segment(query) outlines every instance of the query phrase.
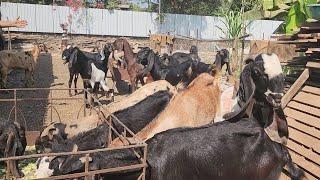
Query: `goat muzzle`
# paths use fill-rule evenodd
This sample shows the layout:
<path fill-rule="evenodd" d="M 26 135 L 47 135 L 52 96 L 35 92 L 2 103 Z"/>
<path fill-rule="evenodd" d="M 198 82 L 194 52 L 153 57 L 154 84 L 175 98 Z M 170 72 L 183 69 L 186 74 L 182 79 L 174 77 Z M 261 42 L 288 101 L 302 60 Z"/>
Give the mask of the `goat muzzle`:
<path fill-rule="evenodd" d="M 266 98 L 269 103 L 275 108 L 277 108 L 281 107 L 281 102 L 283 95 L 282 93 L 268 93 L 270 94 L 266 95 Z"/>

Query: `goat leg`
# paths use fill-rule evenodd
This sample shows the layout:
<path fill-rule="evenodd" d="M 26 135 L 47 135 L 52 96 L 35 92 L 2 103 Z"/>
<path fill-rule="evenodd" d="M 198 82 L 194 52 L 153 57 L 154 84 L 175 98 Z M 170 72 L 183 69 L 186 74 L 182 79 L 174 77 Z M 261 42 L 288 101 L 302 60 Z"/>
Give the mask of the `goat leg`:
<path fill-rule="evenodd" d="M 32 74 L 30 70 L 25 70 L 25 87 L 29 87 L 30 82 L 32 82 Z"/>
<path fill-rule="evenodd" d="M 69 90 L 69 96 L 72 96 L 71 91 L 72 82 L 74 74 L 72 73 L 70 73 L 68 84 Z"/>
<path fill-rule="evenodd" d="M 7 77 L 8 79 L 7 71 L 2 71 L 2 81 L 3 85 L 2 83 L 4 89 L 8 88 L 7 87 Z"/>
<path fill-rule="evenodd" d="M 75 74 L 74 83 L 75 91 L 75 95 L 79 94 L 78 93 L 77 88 L 77 84 L 78 74 Z M 70 93 L 71 93 L 71 92 L 70 91 Z"/>
<path fill-rule="evenodd" d="M 86 105 L 86 108 L 90 108 L 90 105 L 88 101 L 88 92 L 87 94 L 88 89 L 88 85 L 86 81 L 87 80 L 83 80 L 83 85 L 85 90 L 84 94 L 85 98 L 86 103 L 85 101 Z"/>
<path fill-rule="evenodd" d="M 130 75 L 130 84 L 131 88 L 130 86 L 131 90 L 131 93 L 135 92 L 136 88 L 137 78 L 133 75 L 128 74 Z"/>
<path fill-rule="evenodd" d="M 144 80 L 142 76 L 141 77 L 140 75 L 139 80 L 142 86 L 146 85 L 145 84 Z"/>

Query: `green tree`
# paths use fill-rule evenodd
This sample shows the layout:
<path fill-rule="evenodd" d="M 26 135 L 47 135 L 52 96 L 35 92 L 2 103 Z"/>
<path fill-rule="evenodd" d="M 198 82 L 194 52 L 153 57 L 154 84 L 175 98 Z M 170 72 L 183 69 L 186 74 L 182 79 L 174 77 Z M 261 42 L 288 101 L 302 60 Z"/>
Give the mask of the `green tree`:
<path fill-rule="evenodd" d="M 219 7 L 221 7 L 221 0 L 205 0 L 201 1 L 197 0 L 161 0 L 161 12 L 166 13 L 187 14 L 202 15 L 207 16 L 211 15 L 215 15 L 219 12 Z M 157 12 L 158 10 L 158 5 L 153 5 L 152 8 L 154 8 L 151 10 Z"/>
<path fill-rule="evenodd" d="M 309 19 L 311 18 L 311 15 L 309 10 L 308 5 L 313 4 L 315 4 L 319 1 L 315 0 L 263 0 L 263 5 L 264 17 L 267 18 L 277 18 L 285 20 L 284 27 L 284 29 L 287 34 L 291 34 L 298 30 L 301 25 Z"/>

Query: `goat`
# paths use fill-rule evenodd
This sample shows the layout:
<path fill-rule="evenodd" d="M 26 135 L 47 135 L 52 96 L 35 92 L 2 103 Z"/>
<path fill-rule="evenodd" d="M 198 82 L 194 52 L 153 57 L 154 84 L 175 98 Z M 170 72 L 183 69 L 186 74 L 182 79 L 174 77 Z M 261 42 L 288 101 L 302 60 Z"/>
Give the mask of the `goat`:
<path fill-rule="evenodd" d="M 9 120 L 5 121 L 7 120 L 0 119 L 0 158 L 5 158 L 15 156 L 20 156 L 24 154 L 25 150 L 27 144 L 25 134 L 25 127 L 21 126 L 18 122 L 13 122 Z M 12 160 L 7 162 L 6 163 L 7 169 L 14 177 L 19 178 L 24 176 L 22 172 L 19 170 L 18 165 L 18 161 L 16 160 Z"/>
<path fill-rule="evenodd" d="M 213 77 L 208 74 L 204 73 L 199 76 L 184 90 L 174 96 L 164 110 L 150 123 L 140 131 L 136 135 L 143 140 L 149 139 L 158 133 L 170 129 L 180 127 L 192 127 L 199 126 L 210 123 L 212 119 L 216 118 L 220 116 L 219 110 L 220 104 L 220 89 L 219 85 L 221 76 L 217 75 Z M 121 139 L 117 138 L 112 142 L 111 146 L 118 146 L 122 145 Z"/>
<path fill-rule="evenodd" d="M 113 46 L 115 51 L 120 51 L 124 53 L 124 59 L 127 66 L 127 70 L 130 78 L 130 82 L 131 92 L 134 92 L 137 88 L 137 81 L 140 80 L 141 84 L 144 85 L 143 77 L 147 74 L 146 73 L 142 64 L 139 64 L 136 58 L 130 45 L 126 39 L 122 38 L 118 38 L 118 39 L 114 41 Z"/>
<path fill-rule="evenodd" d="M 73 137 L 69 139 L 64 139 L 60 137 L 55 137 L 53 142 L 52 140 L 52 143 L 51 148 L 52 148 L 50 152 L 64 152 L 79 151 L 83 151 L 93 149 L 97 149 L 106 147 L 108 142 L 108 128 L 107 124 L 103 123 L 98 126 L 97 127 L 90 130 L 89 131 L 80 133 Z M 37 161 L 37 169 L 35 174 L 37 178 L 41 178 L 48 177 L 52 175 L 54 171 L 50 169 L 49 162 L 56 158 L 58 159 L 61 157 L 42 157 L 44 158 L 39 158 Z M 61 128 L 58 130 L 62 130 L 61 134 L 65 133 Z"/>
<path fill-rule="evenodd" d="M 172 66 L 180 64 L 186 61 L 192 60 L 190 61 L 200 62 L 201 60 L 201 59 L 198 54 L 198 50 L 197 46 L 193 45 L 190 48 L 189 53 L 177 52 L 174 53 L 170 56 L 165 56 L 168 60 L 169 61 L 167 65 L 172 65 Z"/>
<path fill-rule="evenodd" d="M 63 63 L 69 63 L 68 67 L 69 67 L 70 78 L 69 79 L 69 88 L 71 88 L 72 80 L 75 74 L 75 79 L 74 81 L 76 89 L 77 73 L 78 75 L 79 73 L 84 81 L 84 88 L 89 90 L 89 87 L 93 88 L 94 95 L 98 89 L 97 83 L 101 83 L 100 84 L 105 92 L 110 91 L 106 84 L 105 78 L 108 67 L 108 57 L 111 52 L 112 48 L 112 44 L 107 44 L 101 53 L 91 53 L 82 51 L 78 48 L 69 46 L 64 50 L 62 54 L 62 58 L 65 62 Z M 71 90 L 69 90 L 69 94 L 71 97 Z M 87 94 L 85 91 L 85 96 L 87 100 Z M 75 89 L 75 93 L 77 94 L 77 92 Z M 113 96 L 113 94 L 110 95 Z"/>
<path fill-rule="evenodd" d="M 169 130 L 158 134 L 146 141 L 148 148 L 147 160 L 148 164 L 147 179 L 182 179 L 278 179 L 284 166 L 287 165 L 290 177 L 294 179 L 300 179 L 304 177 L 303 171 L 295 166 L 285 145 L 289 136 L 287 120 L 281 107 L 281 94 L 284 88 L 284 81 L 282 72 L 275 55 L 268 55 L 262 54 L 246 66 L 240 77 L 240 88 L 238 94 L 241 94 L 244 101 L 240 110 L 233 114 L 228 116 L 226 121 L 206 125 L 194 128 L 181 128 Z M 131 150 L 118 150 L 118 151 L 98 153 L 91 156 L 92 160 L 88 168 L 92 170 L 137 164 L 139 160 Z M 59 172 L 65 174 L 73 172 L 76 170 L 84 171 L 84 163 L 75 159 L 77 157 L 69 157 L 63 162 L 69 162 L 60 166 Z M 105 174 L 104 178 L 109 179 L 136 179 L 142 171 L 140 170 L 114 173 Z M 254 102 L 263 102 L 263 108 L 257 106 L 256 113 L 254 113 L 248 118 L 244 117 L 247 111 L 251 111 L 251 107 Z M 68 164 L 77 164 L 77 168 L 75 167 L 65 166 Z M 264 116 L 260 116 L 262 110 L 266 112 Z M 82 158 L 78 156 L 77 159 Z"/>
<path fill-rule="evenodd" d="M 107 136 L 109 131 L 109 129 L 103 123 L 96 128 L 91 129 L 87 131 L 81 131 L 81 133 L 71 136 L 70 131 L 70 127 L 60 123 L 57 123 L 46 128 L 42 131 L 40 136 L 36 142 L 36 146 L 37 152 L 69 152 L 77 150 L 87 150 L 106 147 L 109 143 Z M 158 91 L 131 107 L 119 110 L 115 114 L 121 122 L 122 122 L 128 127 L 135 133 L 139 131 L 144 127 L 162 111 L 169 101 L 172 95 L 164 91 Z M 49 164 L 53 159 L 58 160 L 58 167 L 63 161 L 64 157 L 56 157 L 52 158 L 48 157 L 38 159 L 37 178 L 48 177 L 52 175 L 57 173 L 57 166 L 50 167 Z M 121 130 L 122 126 L 115 122 L 114 126 L 118 131 Z"/>
<path fill-rule="evenodd" d="M 25 71 L 25 85 L 27 88 L 31 82 L 33 86 L 34 84 L 34 73 L 39 57 L 40 52 L 38 44 L 34 44 L 33 48 L 31 52 L 21 52 L 9 50 L 6 50 L 0 51 L 0 62 L 1 66 L 0 71 L 2 80 L 0 88 L 1 87 L 6 88 L 7 86 L 7 82 L 9 70 L 14 69 L 24 69 Z"/>
<path fill-rule="evenodd" d="M 232 72 L 229 60 L 230 59 L 229 54 L 230 54 L 228 50 L 227 49 L 223 49 L 218 51 L 217 52 L 214 63 L 219 70 L 222 70 L 223 67 L 226 63 L 227 68 L 226 71 L 230 74 L 228 75 L 232 75 Z"/>
<path fill-rule="evenodd" d="M 159 55 L 154 53 L 152 49 L 147 49 L 147 48 L 140 50 L 142 51 L 139 57 L 141 62 L 149 62 L 149 64 L 153 64 L 153 65 L 150 71 L 150 74 L 153 80 L 157 81 L 158 80 L 166 80 L 171 84 L 175 86 L 176 85 L 180 82 L 190 82 L 188 78 L 190 75 L 191 67 L 193 62 L 191 58 L 184 59 L 181 63 L 177 61 L 177 63 L 166 65 L 164 61 L 166 61 L 159 56 Z M 189 54 L 188 56 L 185 57 L 189 57 Z"/>
<path fill-rule="evenodd" d="M 111 103 L 105 107 L 109 112 L 113 114 L 130 129 L 135 133 L 138 132 L 150 122 L 165 108 L 172 97 L 176 92 L 175 88 L 165 81 L 157 81 L 149 84 L 139 89 L 135 92 L 126 98 L 118 102 Z M 76 136 L 80 133 L 86 132 L 91 130 L 95 128 L 103 122 L 103 118 L 97 114 L 92 114 L 92 115 L 76 120 L 70 121 L 66 124 L 62 123 L 52 123 L 44 127 L 36 141 L 36 148 L 38 152 L 52 152 L 52 143 L 55 141 L 61 141 L 72 138 Z M 115 122 L 114 127 L 120 131 L 122 126 Z M 110 115 L 108 114 L 103 114 L 104 118 Z"/>

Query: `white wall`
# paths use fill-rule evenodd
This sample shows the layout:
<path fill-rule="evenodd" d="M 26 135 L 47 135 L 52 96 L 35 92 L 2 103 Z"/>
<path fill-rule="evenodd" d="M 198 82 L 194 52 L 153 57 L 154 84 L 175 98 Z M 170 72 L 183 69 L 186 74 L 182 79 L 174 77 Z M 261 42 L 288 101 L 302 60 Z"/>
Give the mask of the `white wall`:
<path fill-rule="evenodd" d="M 224 35 L 217 26 L 225 29 L 222 22 L 224 18 L 209 16 L 202 16 L 175 14 L 166 14 L 163 23 L 159 26 L 157 19 L 157 13 L 127 11 L 85 8 L 80 9 L 75 12 L 70 7 L 30 4 L 12 3 L 2 2 L 1 5 L 2 20 L 13 19 L 19 16 L 23 19 L 28 20 L 29 24 L 26 28 L 21 29 L 11 28 L 11 31 L 36 32 L 51 33 L 62 33 L 62 30 L 59 25 L 68 21 L 68 16 L 72 14 L 72 24 L 68 29 L 74 34 L 103 35 L 120 36 L 149 37 L 149 30 L 152 34 L 157 33 L 164 33 L 169 32 L 174 35 L 178 35 L 203 39 L 216 40 L 223 38 L 225 38 Z M 270 39 L 270 37 L 282 22 L 278 21 L 256 20 L 251 23 L 247 30 L 252 35 L 249 39 L 255 40 Z"/>

